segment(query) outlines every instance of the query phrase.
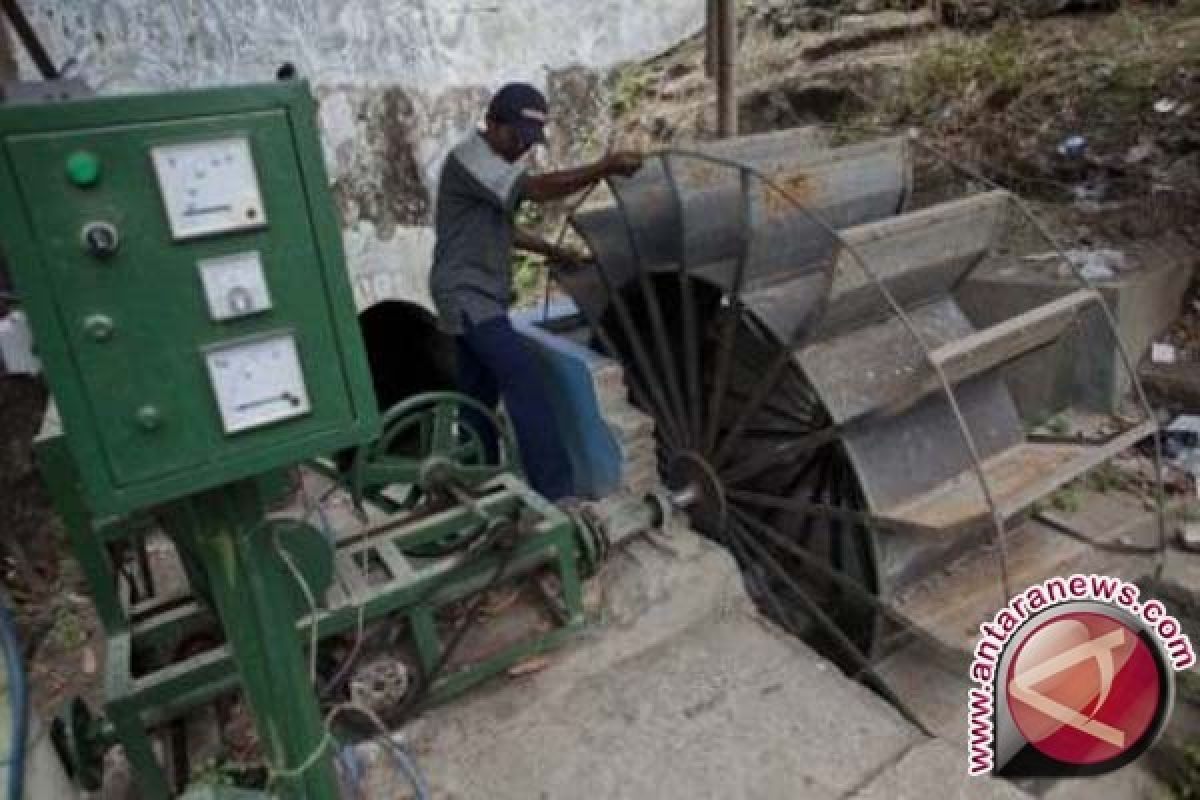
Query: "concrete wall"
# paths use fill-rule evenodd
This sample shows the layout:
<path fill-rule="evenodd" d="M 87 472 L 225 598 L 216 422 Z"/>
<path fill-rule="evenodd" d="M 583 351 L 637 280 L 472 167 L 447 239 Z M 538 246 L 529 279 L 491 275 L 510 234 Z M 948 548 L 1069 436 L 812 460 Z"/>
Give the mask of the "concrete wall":
<path fill-rule="evenodd" d="M 577 161 L 605 139 L 608 108 L 607 71 L 615 64 L 659 52 L 702 27 L 703 0 L 348 0 L 40 0 L 21 3 L 54 59 L 104 93 L 170 89 L 272 80 L 278 65 L 289 61 L 314 84 L 320 101 L 327 162 L 344 223 L 346 246 L 360 308 L 388 298 L 428 303 L 425 285 L 430 249 L 431 189 L 448 148 L 480 120 L 489 92 L 510 79 L 527 80 L 547 89 L 555 114 L 547 163 Z M 31 64 L 22 64 L 22 76 L 35 77 Z"/>
<path fill-rule="evenodd" d="M 1120 412 L 1134 385 L 1100 308 L 1090 307 L 1057 344 L 1021 357 L 1005 367 L 1005 377 L 1023 420 L 1043 420 L 1069 406 L 1105 413 Z M 1156 242 L 1139 244 L 1126 253 L 1134 269 L 1111 280 L 1096 283 L 1117 319 L 1118 333 L 1135 364 L 1141 362 L 1151 344 L 1178 317 L 1194 270 L 1194 258 L 1187 243 L 1176 237 L 1166 237 Z M 985 268 L 962 284 L 955 297 L 973 324 L 980 328 L 990 326 L 1078 289 L 1076 280 L 1041 274 L 1031 265 L 1007 270 Z"/>

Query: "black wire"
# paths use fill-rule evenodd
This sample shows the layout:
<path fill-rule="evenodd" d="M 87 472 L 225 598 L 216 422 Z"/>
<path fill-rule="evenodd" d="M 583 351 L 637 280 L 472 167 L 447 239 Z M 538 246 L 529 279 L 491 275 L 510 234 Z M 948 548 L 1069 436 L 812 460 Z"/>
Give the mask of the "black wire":
<path fill-rule="evenodd" d="M 515 545 L 505 551 L 488 582 L 474 598 L 463 620 L 428 675 L 418 675 L 417 683 L 398 709 L 399 725 L 405 724 L 413 712 L 427 696 L 431 688 L 441 674 L 476 621 L 483 602 L 502 580 L 515 555 L 517 549 Z M 480 542 L 474 550 L 474 559 L 492 551 L 506 535 L 517 532 L 514 520 L 506 519 L 496 524 L 487 536 L 474 541 Z M 339 667 L 333 678 L 321 690 L 322 697 L 336 689 L 345 680 L 361 653 L 364 637 L 358 637 L 350 653 Z M 426 602 L 445 587 L 442 583 L 431 587 L 412 603 L 416 606 Z M 461 566 L 469 566 L 470 560 Z"/>
<path fill-rule="evenodd" d="M 447 645 L 443 649 L 438 661 L 427 676 L 421 674 L 417 685 L 399 709 L 398 716 L 402 725 L 408 722 L 413 712 L 428 695 L 433 686 L 451 660 L 467 634 L 477 621 L 479 613 L 489 594 L 500 584 L 518 549 L 515 543 L 503 553 L 487 584 L 474 598 L 463 619 Z M 488 552 L 498 545 L 503 538 L 511 532 L 517 533 L 516 526 L 511 523 L 498 525 L 487 541 L 478 548 L 479 553 Z M 432 595 L 435 590 L 431 589 L 428 594 Z"/>

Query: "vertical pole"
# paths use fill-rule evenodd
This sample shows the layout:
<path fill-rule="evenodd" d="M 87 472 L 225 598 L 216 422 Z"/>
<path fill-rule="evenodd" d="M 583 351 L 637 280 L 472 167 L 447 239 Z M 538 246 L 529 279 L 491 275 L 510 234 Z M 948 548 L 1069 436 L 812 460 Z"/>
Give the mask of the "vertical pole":
<path fill-rule="evenodd" d="M 3 14 L 0 14 L 0 85 L 8 81 L 14 81 L 17 77 L 17 65 L 8 30 L 8 25 Z"/>
<path fill-rule="evenodd" d="M 717 55 L 718 137 L 725 138 L 736 136 L 738 132 L 738 114 L 736 85 L 737 39 L 737 0 L 716 0 L 718 6 L 717 13 Z"/>
<path fill-rule="evenodd" d="M 9 20 L 13 26 L 14 32 L 21 41 L 38 70 L 44 80 L 55 80 L 60 77 L 57 69 L 22 9 L 15 0 L 0 0 L 0 10 L 7 14 Z"/>
<path fill-rule="evenodd" d="M 706 0 L 706 22 L 705 33 L 706 39 L 705 62 L 705 75 L 710 80 L 715 78 L 717 71 L 716 65 L 718 61 L 717 14 L 719 0 Z"/>
<path fill-rule="evenodd" d="M 213 603 L 238 670 L 244 694 L 252 711 L 265 755 L 278 778 L 271 789 L 287 800 L 334 800 L 339 797 L 331 752 L 319 752 L 326 744 L 324 727 L 296 626 L 294 577 L 289 573 L 275 548 L 269 527 L 263 525 L 265 509 L 257 481 L 248 480 L 181 501 L 166 512 L 166 530 L 199 560 L 207 579 Z"/>

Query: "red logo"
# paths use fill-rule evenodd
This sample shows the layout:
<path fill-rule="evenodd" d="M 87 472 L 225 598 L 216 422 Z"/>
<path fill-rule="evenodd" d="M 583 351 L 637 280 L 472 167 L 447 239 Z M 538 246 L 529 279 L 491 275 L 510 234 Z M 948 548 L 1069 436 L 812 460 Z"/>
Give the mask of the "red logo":
<path fill-rule="evenodd" d="M 1119 620 L 1102 613 L 1078 611 L 1060 614 L 1036 628 L 1020 645 L 1009 667 L 1005 685 L 1011 717 L 1024 739 L 1045 756 L 1067 765 L 1098 765 L 1124 757 L 1137 747 L 1141 750 L 1165 700 L 1160 665 L 1148 643 L 1137 632 Z"/>

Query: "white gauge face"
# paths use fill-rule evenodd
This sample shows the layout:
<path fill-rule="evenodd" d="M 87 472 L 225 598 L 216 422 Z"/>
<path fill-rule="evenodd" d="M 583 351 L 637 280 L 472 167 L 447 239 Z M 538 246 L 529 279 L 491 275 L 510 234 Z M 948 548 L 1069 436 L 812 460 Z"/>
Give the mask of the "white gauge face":
<path fill-rule="evenodd" d="M 216 321 L 228 320 L 252 315 L 271 309 L 271 302 L 259 252 L 246 252 L 223 257 L 200 260 L 198 266 L 211 318 Z"/>
<path fill-rule="evenodd" d="M 306 414 L 311 408 L 294 338 L 291 334 L 278 334 L 220 345 L 207 351 L 205 357 L 225 433 L 233 434 Z"/>
<path fill-rule="evenodd" d="M 177 241 L 217 233 L 224 233 L 263 227 L 267 223 L 249 142 L 246 138 L 229 138 L 207 142 L 155 147 L 151 153 L 173 238 Z"/>

